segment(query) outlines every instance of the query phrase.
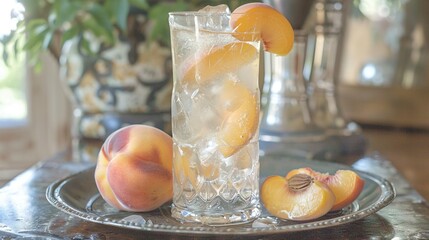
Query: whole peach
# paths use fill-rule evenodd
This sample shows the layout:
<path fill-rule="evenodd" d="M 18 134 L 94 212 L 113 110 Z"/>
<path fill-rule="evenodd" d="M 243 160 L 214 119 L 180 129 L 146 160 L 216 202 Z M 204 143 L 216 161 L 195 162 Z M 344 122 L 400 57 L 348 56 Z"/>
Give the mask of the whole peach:
<path fill-rule="evenodd" d="M 152 211 L 171 199 L 173 194 L 172 179 L 172 149 L 173 145 L 171 137 L 159 129 L 150 126 L 142 125 L 131 125 L 123 128 L 116 131 L 109 136 L 104 143 L 99 153 L 97 164 L 95 171 L 95 179 L 98 190 L 105 201 L 112 206 L 118 209 L 128 211 L 141 212 Z"/>

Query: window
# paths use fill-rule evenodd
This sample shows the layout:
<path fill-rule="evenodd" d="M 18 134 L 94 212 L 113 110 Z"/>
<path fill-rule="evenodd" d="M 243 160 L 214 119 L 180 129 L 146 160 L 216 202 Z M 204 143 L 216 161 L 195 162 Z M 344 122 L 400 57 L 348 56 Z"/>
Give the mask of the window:
<path fill-rule="evenodd" d="M 72 116 L 72 110 L 70 102 L 63 90 L 59 77 L 59 63 L 48 54 L 41 56 L 42 67 L 41 71 L 37 73 L 27 64 L 24 53 L 13 60 L 9 66 L 4 65 L 0 58 L 0 105 L 0 185 L 35 163 L 69 147 L 71 140 L 70 136 Z M 16 0 L 2 0 L 2 6 L 0 10 L 0 32 L 14 24 L 1 18 L 6 16 L 10 17 L 10 13 L 3 13 L 5 7 L 12 3 L 16 4 Z"/>
<path fill-rule="evenodd" d="M 14 126 L 25 124 L 27 120 L 27 101 L 25 93 L 25 55 L 21 53 L 14 57 L 10 57 L 7 66 L 4 61 L 0 61 L 0 128 L 4 128 Z M 4 4 L 0 9 L 0 39 L 11 32 L 15 28 L 17 19 L 22 18 L 23 7 L 14 0 L 6 0 L 2 3 Z M 3 46 L 0 46 L 0 52 L 3 53 Z M 8 49 L 8 52 L 12 52 L 14 49 Z M 11 13 L 15 13 L 13 18 Z"/>

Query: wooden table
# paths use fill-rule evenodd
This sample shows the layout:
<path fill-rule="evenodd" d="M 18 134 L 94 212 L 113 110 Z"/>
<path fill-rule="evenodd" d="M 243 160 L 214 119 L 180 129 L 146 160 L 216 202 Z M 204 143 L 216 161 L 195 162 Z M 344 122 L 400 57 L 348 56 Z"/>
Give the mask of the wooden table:
<path fill-rule="evenodd" d="M 353 167 L 363 171 L 372 172 L 389 180 L 395 185 L 397 192 L 397 197 L 391 204 L 372 215 L 352 223 L 324 229 L 283 234 L 252 237 L 243 237 L 243 239 L 385 239 L 429 239 L 429 204 L 413 187 L 419 188 L 422 193 L 426 193 L 427 186 L 416 184 L 412 186 L 403 178 L 419 180 L 424 179 L 427 183 L 428 145 L 428 137 L 426 133 L 402 132 L 397 136 L 398 132 L 390 130 L 382 130 L 370 129 L 364 132 L 368 138 L 370 145 L 368 157 L 363 157 L 353 163 Z M 0 239 L 28 238 L 75 239 L 197 239 L 197 236 L 175 235 L 170 235 L 118 228 L 90 222 L 69 215 L 51 206 L 45 197 L 46 188 L 54 181 L 87 168 L 94 164 L 90 163 L 81 163 L 70 161 L 70 154 L 62 153 L 46 161 L 39 163 L 12 180 L 0 189 Z M 238 239 L 233 236 L 209 237 L 204 239 Z M 410 153 L 401 153 L 399 145 L 403 145 L 410 149 Z M 419 140 L 412 144 L 410 140 Z M 422 141 L 419 146 L 418 141 Z M 395 161 L 390 161 L 391 157 Z"/>
<path fill-rule="evenodd" d="M 369 148 L 368 151 L 369 154 L 378 153 L 382 156 L 390 161 L 393 165 L 405 178 L 410 184 L 414 188 L 429 202 L 429 131 L 415 130 L 406 130 L 399 128 L 386 128 L 382 129 L 374 127 L 370 128 L 367 127 L 364 131 L 364 134 L 367 139 Z"/>

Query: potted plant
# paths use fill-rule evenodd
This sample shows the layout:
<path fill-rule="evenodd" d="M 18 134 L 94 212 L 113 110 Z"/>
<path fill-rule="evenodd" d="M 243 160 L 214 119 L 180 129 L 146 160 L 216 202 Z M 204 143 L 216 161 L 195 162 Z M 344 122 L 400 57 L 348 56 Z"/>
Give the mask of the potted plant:
<path fill-rule="evenodd" d="M 101 143 L 110 133 L 125 125 L 136 123 L 150 124 L 168 132 L 170 128 L 170 98 L 172 82 L 168 12 L 173 11 L 194 10 L 210 5 L 227 4 L 232 9 L 248 1 L 240 0 L 232 1 L 210 0 L 175 1 L 137 0 L 18 0 L 25 8 L 24 17 L 19 19 L 16 30 L 0 40 L 4 46 L 3 59 L 6 63 L 15 51 L 26 51 L 31 64 L 41 64 L 37 60 L 40 53 L 47 51 L 58 61 L 63 82 L 75 106 L 73 134 L 78 141 L 77 148 L 85 152 L 89 142 L 96 142 L 95 147 L 90 147 L 88 151 L 98 150 Z M 21 34 L 25 33 L 26 38 L 17 38 Z"/>
<path fill-rule="evenodd" d="M 58 61 L 60 58 L 61 50 L 66 41 L 75 37 L 82 37 L 84 42 L 89 40 L 83 33 L 89 33 L 99 38 L 104 44 L 113 45 L 116 41 L 114 32 L 129 36 L 131 34 L 128 25 L 128 18 L 130 14 L 143 13 L 152 23 L 151 28 L 147 30 L 149 33 L 149 40 L 153 40 L 160 41 L 169 46 L 169 36 L 167 16 L 167 12 L 174 11 L 195 10 L 208 5 L 226 4 L 232 9 L 242 4 L 253 1 L 243 0 L 235 0 L 231 1 L 223 0 L 193 0 L 189 1 L 179 0 L 166 0 L 162 1 L 156 0 L 77 0 L 70 1 L 66 0 L 17 0 L 25 9 L 24 18 L 22 18 L 22 13 L 12 12 L 11 15 L 18 19 L 17 28 L 8 35 L 0 39 L 0 43 L 5 46 L 10 45 L 15 45 L 19 39 L 14 37 L 18 34 L 24 32 L 27 34 L 24 46 L 20 49 L 29 53 L 33 60 L 42 52 L 48 50 Z M 5 62 L 9 58 L 10 52 L 3 52 L 3 59 Z"/>

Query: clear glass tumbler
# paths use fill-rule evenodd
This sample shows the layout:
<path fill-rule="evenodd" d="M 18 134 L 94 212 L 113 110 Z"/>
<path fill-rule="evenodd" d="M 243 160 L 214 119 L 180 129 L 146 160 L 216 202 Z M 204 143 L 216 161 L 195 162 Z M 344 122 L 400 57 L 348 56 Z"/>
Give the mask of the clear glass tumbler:
<path fill-rule="evenodd" d="M 260 93 L 258 87 L 260 42 L 256 41 L 245 42 L 237 39 L 229 26 L 230 13 L 175 12 L 169 14 L 172 50 L 174 87 L 172 97 L 172 129 L 174 144 L 173 164 L 174 184 L 174 194 L 172 208 L 172 216 L 181 221 L 188 222 L 198 222 L 215 225 L 232 224 L 251 221 L 260 215 L 259 194 L 259 146 L 258 142 Z M 240 33 L 240 35 L 248 34 L 250 38 L 253 33 Z"/>

